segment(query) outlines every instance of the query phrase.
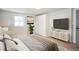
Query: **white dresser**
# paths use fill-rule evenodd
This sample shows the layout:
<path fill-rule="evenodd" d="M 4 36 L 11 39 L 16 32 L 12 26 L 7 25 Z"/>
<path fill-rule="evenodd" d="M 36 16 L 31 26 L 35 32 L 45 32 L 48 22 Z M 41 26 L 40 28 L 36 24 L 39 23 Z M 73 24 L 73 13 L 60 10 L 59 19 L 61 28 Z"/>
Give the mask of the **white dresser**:
<path fill-rule="evenodd" d="M 69 37 L 70 37 L 69 31 L 63 30 L 65 31 L 53 31 L 51 35 L 52 37 L 65 41 L 69 41 Z"/>

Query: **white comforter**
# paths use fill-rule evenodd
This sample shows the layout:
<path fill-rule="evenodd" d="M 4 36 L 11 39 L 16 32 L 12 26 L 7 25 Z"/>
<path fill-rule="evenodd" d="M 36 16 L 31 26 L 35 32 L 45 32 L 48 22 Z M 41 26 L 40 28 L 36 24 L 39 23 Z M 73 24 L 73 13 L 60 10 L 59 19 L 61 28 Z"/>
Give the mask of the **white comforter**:
<path fill-rule="evenodd" d="M 12 39 L 14 40 L 19 44 L 17 45 L 13 42 L 9 40 L 6 40 L 7 50 L 10 51 L 30 51 L 27 46 L 23 45 L 25 44 L 17 38 Z M 0 42 L 0 51 L 4 51 L 4 46 L 3 42 Z"/>
<path fill-rule="evenodd" d="M 9 40 L 6 40 L 7 50 L 10 51 L 28 51 L 30 50 L 26 47 L 28 46 L 25 46 L 25 45 L 21 40 L 17 38 L 13 38 L 13 39 L 7 34 L 5 34 L 5 37 L 16 41 L 18 44 L 17 46 L 13 41 Z M 3 42 L 0 42 L 0 51 L 4 51 L 5 47 L 4 49 L 4 45 Z M 2 35 L 1 38 L 2 40 Z"/>

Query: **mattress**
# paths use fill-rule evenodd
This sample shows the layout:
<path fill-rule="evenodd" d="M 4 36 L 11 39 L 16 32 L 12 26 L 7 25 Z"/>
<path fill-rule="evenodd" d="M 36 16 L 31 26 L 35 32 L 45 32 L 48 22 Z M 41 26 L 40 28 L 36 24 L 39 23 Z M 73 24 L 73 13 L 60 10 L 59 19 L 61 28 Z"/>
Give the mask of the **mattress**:
<path fill-rule="evenodd" d="M 20 40 L 32 51 L 58 51 L 58 47 L 57 44 L 46 39 L 37 39 L 27 36 L 25 37 L 20 37 Z"/>

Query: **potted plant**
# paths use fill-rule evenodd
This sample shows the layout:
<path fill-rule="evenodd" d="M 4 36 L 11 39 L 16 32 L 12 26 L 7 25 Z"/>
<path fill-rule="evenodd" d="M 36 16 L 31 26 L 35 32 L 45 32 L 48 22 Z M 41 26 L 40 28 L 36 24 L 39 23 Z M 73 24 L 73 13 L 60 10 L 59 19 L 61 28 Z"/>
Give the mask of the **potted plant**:
<path fill-rule="evenodd" d="M 33 30 L 34 26 L 33 24 L 29 24 L 29 28 L 30 34 L 34 34 L 33 33 L 34 28 Z"/>

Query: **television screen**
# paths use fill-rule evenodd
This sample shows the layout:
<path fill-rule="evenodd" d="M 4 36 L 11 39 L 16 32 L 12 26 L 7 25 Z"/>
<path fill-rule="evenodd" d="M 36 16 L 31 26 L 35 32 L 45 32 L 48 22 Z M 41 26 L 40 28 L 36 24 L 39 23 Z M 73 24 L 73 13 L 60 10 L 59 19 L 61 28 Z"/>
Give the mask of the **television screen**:
<path fill-rule="evenodd" d="M 68 18 L 64 18 L 62 19 L 54 19 L 53 24 L 55 29 L 63 29 L 68 30 L 69 28 L 69 19 Z"/>

